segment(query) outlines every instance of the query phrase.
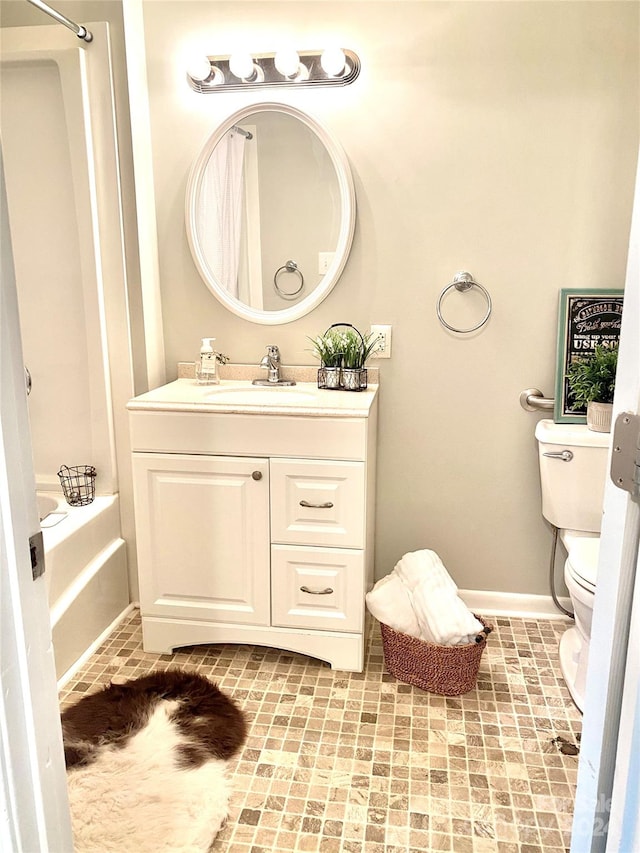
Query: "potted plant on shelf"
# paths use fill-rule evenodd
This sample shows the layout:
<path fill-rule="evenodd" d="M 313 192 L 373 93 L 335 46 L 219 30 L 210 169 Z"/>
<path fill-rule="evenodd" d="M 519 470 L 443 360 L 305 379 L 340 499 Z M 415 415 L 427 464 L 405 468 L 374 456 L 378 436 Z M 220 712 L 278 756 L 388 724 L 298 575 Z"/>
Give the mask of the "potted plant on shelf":
<path fill-rule="evenodd" d="M 577 359 L 570 365 L 567 374 L 569 399 L 579 408 L 586 408 L 587 425 L 590 429 L 600 432 L 610 432 L 611 427 L 612 409 L 618 354 L 618 346 L 608 347 L 599 345 L 586 357 Z"/>
<path fill-rule="evenodd" d="M 314 338 L 309 338 L 313 346 L 314 355 L 320 359 L 324 388 L 339 389 L 341 382 L 341 370 L 343 355 L 343 345 L 342 334 L 335 329 L 331 328 L 322 335 Z"/>
<path fill-rule="evenodd" d="M 354 328 L 349 328 L 343 334 L 343 360 L 342 383 L 345 390 L 360 390 L 367 387 L 367 379 L 364 370 L 367 361 L 376 348 L 378 342 L 377 335 L 372 333 L 364 336 Z"/>
<path fill-rule="evenodd" d="M 318 386 L 322 388 L 351 390 L 358 391 L 366 389 L 367 383 L 366 362 L 377 347 L 378 337 L 373 333 L 363 336 L 353 325 L 346 323 L 337 323 L 332 326 L 322 335 L 309 339 L 313 346 L 314 355 L 320 359 L 322 365 L 318 373 Z"/>

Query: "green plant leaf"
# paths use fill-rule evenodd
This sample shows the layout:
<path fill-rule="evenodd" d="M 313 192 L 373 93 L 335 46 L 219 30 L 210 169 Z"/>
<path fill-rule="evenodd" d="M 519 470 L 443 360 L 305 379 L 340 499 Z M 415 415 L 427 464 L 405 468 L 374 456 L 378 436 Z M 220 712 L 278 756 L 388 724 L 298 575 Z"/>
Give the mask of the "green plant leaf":
<path fill-rule="evenodd" d="M 618 346 L 606 347 L 598 345 L 591 354 L 575 360 L 569 367 L 566 375 L 569 388 L 569 399 L 576 404 L 581 407 L 590 402 L 609 403 L 613 401 L 618 354 Z"/>

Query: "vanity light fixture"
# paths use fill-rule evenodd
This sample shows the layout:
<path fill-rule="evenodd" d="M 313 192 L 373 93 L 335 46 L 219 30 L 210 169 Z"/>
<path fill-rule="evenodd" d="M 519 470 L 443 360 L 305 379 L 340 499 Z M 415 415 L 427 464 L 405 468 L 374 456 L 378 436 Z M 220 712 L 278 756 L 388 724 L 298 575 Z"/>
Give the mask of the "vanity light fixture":
<path fill-rule="evenodd" d="M 197 55 L 192 58 L 187 69 L 187 74 L 190 79 L 199 83 L 206 83 L 210 86 L 221 84 L 225 79 L 219 69 L 212 65 L 206 55 Z"/>
<path fill-rule="evenodd" d="M 360 70 L 360 60 L 353 51 L 339 48 L 330 48 L 326 50 L 296 51 L 292 49 L 283 49 L 275 53 L 254 54 L 240 53 L 229 56 L 210 56 L 196 57 L 187 69 L 187 80 L 192 89 L 200 93 L 236 90 L 266 86 L 307 86 L 348 85 L 358 77 Z"/>
<path fill-rule="evenodd" d="M 230 56 L 228 64 L 230 72 L 238 79 L 245 83 L 259 83 L 264 82 L 264 74 L 261 67 L 255 63 L 252 56 L 248 53 L 236 53 Z"/>
<path fill-rule="evenodd" d="M 332 78 L 341 76 L 344 72 L 346 61 L 346 57 L 344 51 L 338 47 L 333 47 L 325 50 L 321 57 L 321 66 L 327 75 Z"/>
<path fill-rule="evenodd" d="M 278 51 L 275 55 L 274 60 L 275 67 L 282 76 L 290 81 L 308 80 L 309 68 L 300 61 L 300 57 L 297 51 L 286 48 Z"/>

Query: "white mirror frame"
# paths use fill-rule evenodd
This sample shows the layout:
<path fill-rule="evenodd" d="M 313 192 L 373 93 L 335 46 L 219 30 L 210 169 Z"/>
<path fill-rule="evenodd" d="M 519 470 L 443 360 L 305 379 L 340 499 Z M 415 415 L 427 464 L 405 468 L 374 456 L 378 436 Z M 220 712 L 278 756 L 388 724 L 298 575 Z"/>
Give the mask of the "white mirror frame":
<path fill-rule="evenodd" d="M 268 325 L 284 324 L 303 317 L 323 301 L 336 284 L 346 264 L 353 239 L 356 208 L 354 184 L 348 160 L 340 145 L 328 130 L 304 112 L 288 105 L 279 103 L 262 102 L 245 107 L 229 116 L 208 139 L 193 166 L 188 181 L 186 195 L 186 233 L 192 256 L 200 275 L 215 297 L 234 314 L 252 322 Z M 341 205 L 340 229 L 334 257 L 325 275 L 313 292 L 291 307 L 276 311 L 266 311 L 253 309 L 227 293 L 211 274 L 196 236 L 196 212 L 198 198 L 206 166 L 215 147 L 233 125 L 258 112 L 273 112 L 281 112 L 298 119 L 314 132 L 324 145 L 335 168 L 340 193 Z"/>

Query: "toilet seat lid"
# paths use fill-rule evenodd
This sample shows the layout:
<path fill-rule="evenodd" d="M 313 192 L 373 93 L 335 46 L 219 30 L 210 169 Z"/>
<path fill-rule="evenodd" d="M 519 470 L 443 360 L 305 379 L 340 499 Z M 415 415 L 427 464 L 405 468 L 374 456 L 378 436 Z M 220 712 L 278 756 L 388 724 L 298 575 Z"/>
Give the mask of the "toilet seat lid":
<path fill-rule="evenodd" d="M 600 541 L 599 537 L 589 537 L 576 540 L 572 545 L 569 551 L 567 561 L 569 570 L 576 581 L 582 585 L 592 589 L 596 587 Z"/>

